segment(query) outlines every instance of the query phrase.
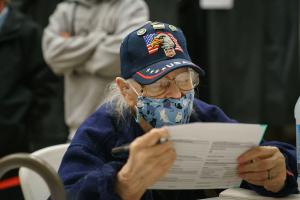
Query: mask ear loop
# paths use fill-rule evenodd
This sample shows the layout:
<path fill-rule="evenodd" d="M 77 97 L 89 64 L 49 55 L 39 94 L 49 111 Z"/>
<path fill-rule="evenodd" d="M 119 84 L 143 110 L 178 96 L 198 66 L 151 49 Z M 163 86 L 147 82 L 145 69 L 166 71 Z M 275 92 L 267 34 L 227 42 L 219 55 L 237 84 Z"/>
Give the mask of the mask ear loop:
<path fill-rule="evenodd" d="M 138 123 L 142 128 L 145 132 L 146 132 L 150 131 L 153 127 L 146 121 L 145 120 L 139 112 L 138 109 L 137 105 L 135 107 L 136 111 L 134 116 L 136 123 Z M 141 95 L 139 95 L 139 94 L 133 86 L 129 83 L 128 83 L 137 95 L 137 103 L 138 105 L 138 103 L 143 104 L 143 102 L 141 102 L 143 97 L 143 87 L 141 90 Z"/>
<path fill-rule="evenodd" d="M 141 89 L 141 95 L 139 95 L 139 94 L 135 88 L 136 87 L 133 87 L 131 83 L 128 82 L 128 86 L 129 84 L 130 86 L 136 94 L 137 96 L 137 101 L 136 99 L 137 104 L 139 103 L 139 99 L 143 97 L 143 89 Z M 141 114 L 139 113 L 137 105 L 135 105 L 135 113 L 134 117 L 136 122 L 139 123 L 141 122 Z"/>

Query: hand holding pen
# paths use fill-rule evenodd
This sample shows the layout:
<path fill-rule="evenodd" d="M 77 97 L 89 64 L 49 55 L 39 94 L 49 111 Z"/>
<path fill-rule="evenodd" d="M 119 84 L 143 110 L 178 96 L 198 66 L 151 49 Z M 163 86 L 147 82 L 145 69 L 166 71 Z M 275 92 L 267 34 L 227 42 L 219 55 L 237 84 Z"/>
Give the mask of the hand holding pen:
<path fill-rule="evenodd" d="M 128 149 L 129 153 L 129 158 L 125 164 L 117 174 L 116 190 L 119 195 L 124 199 L 140 199 L 142 195 L 148 187 L 152 185 L 168 172 L 168 170 L 172 165 L 176 158 L 176 154 L 171 142 L 160 138 L 169 138 L 168 132 L 166 128 L 160 128 L 158 129 L 154 128 L 152 130 L 137 138 L 128 146 L 124 147 L 124 149 Z"/>
<path fill-rule="evenodd" d="M 113 148 L 111 152 L 112 155 L 115 156 L 116 156 L 121 153 L 128 153 L 130 148 L 130 144 L 124 144 L 124 145 L 117 147 Z M 164 137 L 163 137 L 159 138 L 159 139 L 156 144 L 162 144 L 168 141 L 168 138 Z"/>

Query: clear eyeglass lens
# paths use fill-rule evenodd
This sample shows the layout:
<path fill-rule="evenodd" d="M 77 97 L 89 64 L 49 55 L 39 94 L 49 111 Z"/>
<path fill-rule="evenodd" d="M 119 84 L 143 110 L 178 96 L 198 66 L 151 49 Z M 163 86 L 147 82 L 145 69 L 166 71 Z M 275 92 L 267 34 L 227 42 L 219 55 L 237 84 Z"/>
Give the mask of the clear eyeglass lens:
<path fill-rule="evenodd" d="M 175 79 L 174 80 L 170 80 L 164 77 L 152 84 L 147 85 L 143 86 L 143 90 L 146 95 L 149 96 L 158 96 L 162 94 L 170 87 L 171 83 L 171 82 L 175 81 L 176 84 L 179 89 L 183 91 L 187 91 L 195 88 L 199 83 L 199 78 L 198 73 L 194 72 L 194 70 L 189 70 L 189 71 L 181 73 L 182 74 L 177 75 Z"/>

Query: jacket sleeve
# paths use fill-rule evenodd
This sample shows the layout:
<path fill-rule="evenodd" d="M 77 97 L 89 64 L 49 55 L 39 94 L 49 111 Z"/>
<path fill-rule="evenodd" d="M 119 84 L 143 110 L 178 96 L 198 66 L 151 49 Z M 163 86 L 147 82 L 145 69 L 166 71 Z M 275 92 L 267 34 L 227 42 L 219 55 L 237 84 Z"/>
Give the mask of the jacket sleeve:
<path fill-rule="evenodd" d="M 119 51 L 121 43 L 124 37 L 131 31 L 137 28 L 144 23 L 149 19 L 149 15 L 148 8 L 144 1 L 140 0 L 128 0 L 124 1 L 119 1 L 118 4 L 120 4 L 114 12 L 115 13 L 108 13 L 108 16 L 101 22 L 103 23 L 101 27 L 106 34 L 104 38 L 99 42 L 95 51 L 93 55 L 85 64 L 80 70 L 90 74 L 97 74 L 101 76 L 110 77 L 114 77 L 119 75 L 119 67 L 120 63 L 119 58 Z M 111 27 L 114 27 L 114 30 L 111 30 Z"/>
<path fill-rule="evenodd" d="M 281 191 L 275 193 L 268 191 L 263 187 L 254 185 L 243 181 L 241 187 L 254 190 L 259 194 L 265 196 L 278 197 L 282 197 L 286 196 L 290 194 L 296 194 L 299 192 L 298 189 L 297 179 L 298 173 L 297 174 L 296 153 L 295 149 L 296 148 L 291 145 L 281 142 L 272 141 L 266 142 L 268 141 L 263 141 L 260 146 L 274 146 L 279 148 L 281 152 L 284 156 L 286 161 L 287 175 L 286 181 L 284 186 Z"/>
<path fill-rule="evenodd" d="M 75 4 L 70 2 L 66 2 L 58 5 L 58 6 L 54 13 L 50 18 L 49 24 L 44 31 L 42 44 L 44 57 L 46 61 L 52 69 L 56 74 L 63 74 L 68 73 L 72 71 L 86 61 L 96 49 L 99 40 L 104 37 L 105 34 L 101 32 L 91 33 L 86 36 L 71 36 L 70 38 L 66 39 L 59 35 L 62 32 L 71 32 L 71 17 L 69 16 Z"/>
<path fill-rule="evenodd" d="M 111 158 L 111 149 L 115 143 L 116 140 L 119 135 L 113 120 L 108 114 L 109 110 L 106 110 L 102 107 L 89 117 L 78 129 L 73 139 L 63 158 L 58 172 L 63 181 L 69 199 L 84 200 L 121 200 L 114 190 L 116 179 L 116 175 L 123 165 L 123 160 L 115 159 Z"/>
<path fill-rule="evenodd" d="M 62 164 L 59 170 L 59 174 L 64 182 L 65 188 L 67 193 L 68 199 L 85 200 L 85 199 L 96 200 L 121 200 L 119 196 L 114 192 L 114 186 L 116 174 L 121 167 L 121 163 L 113 161 L 114 162 L 106 162 L 104 158 L 101 154 L 97 154 L 93 149 L 85 146 L 79 145 L 71 145 L 68 150 L 63 159 Z"/>

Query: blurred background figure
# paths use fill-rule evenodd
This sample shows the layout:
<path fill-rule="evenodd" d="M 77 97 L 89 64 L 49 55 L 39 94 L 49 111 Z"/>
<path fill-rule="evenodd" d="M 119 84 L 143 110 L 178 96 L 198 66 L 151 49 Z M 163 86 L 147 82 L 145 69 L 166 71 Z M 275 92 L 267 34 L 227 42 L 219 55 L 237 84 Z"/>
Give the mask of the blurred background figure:
<path fill-rule="evenodd" d="M 64 0 L 10 0 L 12 5 L 26 15 L 36 22 L 43 28 L 47 26 L 49 21 L 49 16 L 52 14 L 56 7 L 58 3 L 62 2 Z"/>
<path fill-rule="evenodd" d="M 40 123 L 43 125 L 31 132 L 38 134 L 34 137 L 35 141 L 31 146 L 31 150 L 33 151 L 49 146 L 66 142 L 67 140 L 68 130 L 64 120 L 64 107 L 63 96 L 64 92 L 63 83 L 63 77 L 56 76 L 50 69 L 49 75 L 52 81 L 48 81 L 44 83 L 49 88 L 51 88 L 52 92 L 51 96 L 48 96 L 47 100 L 50 106 L 49 110 Z M 58 3 L 63 0 L 10 0 L 10 5 L 14 8 L 21 12 L 29 18 L 35 22 L 39 29 L 43 30 L 48 23 L 49 17 L 52 13 Z M 44 130 L 40 130 L 41 127 Z"/>
<path fill-rule="evenodd" d="M 56 82 L 56 78 L 46 64 L 43 59 L 41 47 L 41 39 L 42 31 L 38 25 L 15 10 L 4 0 L 0 0 L 0 64 L 1 68 L 0 73 L 0 138 L 0 158 L 6 155 L 18 152 L 31 152 L 42 147 L 64 142 L 66 141 L 66 134 L 59 135 L 55 132 L 51 134 L 49 129 L 50 125 L 54 127 L 60 122 L 55 120 L 49 122 L 47 117 L 51 114 L 51 101 L 49 101 L 56 93 L 55 88 L 51 86 Z M 22 197 L 19 187 L 15 187 L 5 190 L 0 189 L 0 199 L 19 199 Z M 1 181 L 2 187 L 7 179 L 16 175 L 16 170 L 5 176 Z"/>
<path fill-rule="evenodd" d="M 54 72 L 59 75 L 63 75 L 65 84 L 65 113 L 66 123 L 69 129 L 69 138 L 71 139 L 79 126 L 86 117 L 96 110 L 102 99 L 104 89 L 108 83 L 112 81 L 115 76 L 119 75 L 119 49 L 122 39 L 131 31 L 148 20 L 148 8 L 144 1 L 140 0 L 73 0 L 60 3 L 51 17 L 50 22 L 44 32 L 43 41 L 43 51 L 46 61 Z"/>

